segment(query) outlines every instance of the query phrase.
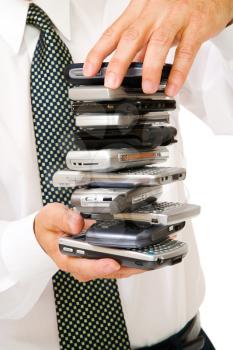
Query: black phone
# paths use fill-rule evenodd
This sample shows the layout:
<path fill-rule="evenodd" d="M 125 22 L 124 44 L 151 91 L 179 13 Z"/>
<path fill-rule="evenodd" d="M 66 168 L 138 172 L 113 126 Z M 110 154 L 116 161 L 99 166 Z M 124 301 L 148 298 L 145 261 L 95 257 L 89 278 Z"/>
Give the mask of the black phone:
<path fill-rule="evenodd" d="M 127 267 L 143 269 L 144 270 L 153 270 L 168 266 L 174 265 L 182 262 L 188 251 L 188 245 L 184 242 L 168 238 L 156 244 L 150 245 L 144 248 L 134 249 L 127 249 L 111 248 L 93 245 L 88 243 L 85 235 L 78 235 L 76 236 L 61 237 L 59 240 L 59 248 L 62 254 L 74 257 L 81 257 L 91 259 L 111 258 L 117 261 L 122 265 Z"/>
<path fill-rule="evenodd" d="M 70 64 L 65 68 L 64 73 L 65 79 L 70 83 L 77 86 L 82 85 L 104 85 L 104 79 L 107 67 L 108 67 L 108 62 L 104 62 L 101 67 L 98 73 L 93 77 L 87 77 L 83 75 L 83 63 L 78 63 Z M 142 84 L 142 63 L 132 62 L 128 70 L 122 83 L 123 86 L 135 88 L 140 88 Z M 162 71 L 161 80 L 161 85 L 166 84 L 171 70 L 172 66 L 171 64 L 165 64 Z"/>
<path fill-rule="evenodd" d="M 137 125 L 132 128 L 117 128 L 95 129 L 88 130 L 80 129 L 74 133 L 74 137 L 76 146 L 80 149 L 96 150 L 106 148 L 127 148 L 131 147 L 140 148 L 148 148 L 153 149 L 159 146 L 166 146 L 172 143 L 176 142 L 175 137 L 177 133 L 176 128 L 168 126 L 156 126 L 152 127 L 145 125 Z"/>
<path fill-rule="evenodd" d="M 186 222 L 177 223 L 170 225 L 152 225 L 149 223 L 141 222 L 110 220 L 111 221 L 100 221 L 91 226 L 86 232 L 86 241 L 90 244 L 107 247 L 126 248 L 142 248 L 147 246 L 153 244 L 157 243 L 171 235 L 179 231 L 184 228 Z"/>
<path fill-rule="evenodd" d="M 166 111 L 170 111 L 176 109 L 176 101 L 172 99 L 136 99 L 134 100 L 108 101 L 98 102 L 87 102 L 89 101 L 80 102 L 74 101 L 72 104 L 72 109 L 74 114 L 77 115 L 87 113 L 109 113 L 113 114 L 116 113 L 138 115 L 143 115 L 151 112 Z"/>

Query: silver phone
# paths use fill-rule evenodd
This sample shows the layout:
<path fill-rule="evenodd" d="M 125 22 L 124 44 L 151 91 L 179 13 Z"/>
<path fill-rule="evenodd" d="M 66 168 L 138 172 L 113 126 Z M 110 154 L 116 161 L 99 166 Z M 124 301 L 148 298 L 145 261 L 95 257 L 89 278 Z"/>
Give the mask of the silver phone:
<path fill-rule="evenodd" d="M 109 172 L 119 170 L 119 169 L 140 167 L 146 165 L 163 162 L 167 160 L 169 156 L 168 148 L 164 147 L 158 147 L 151 150 L 138 150 L 131 148 L 113 149 L 91 150 L 87 150 L 71 151 L 67 153 L 66 162 L 67 167 L 72 170 L 84 171 Z"/>
<path fill-rule="evenodd" d="M 154 201 L 153 203 L 148 204 L 144 206 L 140 206 L 140 208 L 134 211 L 130 211 L 121 213 L 114 214 L 113 218 L 119 220 L 135 221 L 139 221 L 147 222 L 153 224 L 158 224 L 167 225 L 172 224 L 186 220 L 192 218 L 200 213 L 201 208 L 197 205 L 185 203 L 161 202 Z"/>
<path fill-rule="evenodd" d="M 139 186 L 141 187 L 129 188 L 84 188 L 76 189 L 73 193 L 71 197 L 71 205 L 79 211 L 83 213 L 108 213 L 112 214 L 121 212 L 128 209 L 135 209 L 141 206 L 146 203 L 150 203 L 159 197 L 162 193 L 162 186 Z"/>
<path fill-rule="evenodd" d="M 116 113 L 115 114 L 93 113 L 88 114 L 88 113 L 76 116 L 76 124 L 79 128 L 88 129 L 92 128 L 119 127 L 128 127 L 132 126 L 136 124 L 146 124 L 161 125 L 169 123 L 169 113 L 165 111 L 166 112 L 154 112 L 143 115 L 124 114 Z"/>
<path fill-rule="evenodd" d="M 112 173 L 104 172 L 106 173 L 95 172 L 91 172 L 73 171 L 68 169 L 60 170 L 55 173 L 53 177 L 53 186 L 58 187 L 72 188 L 86 185 L 90 185 L 98 187 L 132 187 L 141 185 L 148 186 L 162 185 L 171 183 L 177 181 L 181 181 L 185 179 L 186 175 L 186 171 L 184 168 L 170 167 L 162 167 L 146 166 L 139 169 L 135 169 L 119 171 Z"/>
<path fill-rule="evenodd" d="M 133 99 L 146 99 L 150 98 L 152 99 L 167 100 L 172 99 L 164 94 L 164 90 L 166 86 L 165 84 L 159 86 L 159 91 L 154 94 L 146 94 L 140 89 L 127 89 L 122 86 L 116 89 L 111 89 L 101 85 L 99 86 L 83 86 L 73 87 L 69 89 L 69 98 L 74 101 L 114 101 L 126 99 L 128 100 Z"/>
<path fill-rule="evenodd" d="M 85 234 L 80 236 L 64 237 L 59 238 L 59 248 L 62 254 L 75 257 L 80 257 L 92 259 L 110 258 L 114 259 L 124 266 L 148 270 L 158 269 L 163 267 L 180 263 L 186 255 L 188 251 L 188 247 L 186 243 L 176 240 L 170 239 L 166 239 L 158 243 L 142 248 L 134 248 L 130 249 L 120 248 L 112 248 L 92 245 L 86 242 Z"/>

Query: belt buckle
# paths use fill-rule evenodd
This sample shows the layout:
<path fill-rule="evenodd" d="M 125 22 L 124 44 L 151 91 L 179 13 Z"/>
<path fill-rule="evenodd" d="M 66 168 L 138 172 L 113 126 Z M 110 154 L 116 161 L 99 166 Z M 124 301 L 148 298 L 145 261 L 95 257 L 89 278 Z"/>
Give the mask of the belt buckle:
<path fill-rule="evenodd" d="M 203 349 L 204 345 L 205 345 L 205 341 L 204 336 L 200 336 L 194 340 L 189 342 L 184 345 L 183 350 L 199 350 Z"/>

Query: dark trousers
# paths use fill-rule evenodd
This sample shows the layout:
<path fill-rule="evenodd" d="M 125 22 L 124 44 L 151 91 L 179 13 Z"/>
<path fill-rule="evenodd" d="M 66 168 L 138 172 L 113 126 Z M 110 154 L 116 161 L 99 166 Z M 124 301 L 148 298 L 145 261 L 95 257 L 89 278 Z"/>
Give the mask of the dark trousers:
<path fill-rule="evenodd" d="M 179 342 L 179 337 L 176 335 L 175 335 L 168 340 L 156 345 L 148 347 L 144 347 L 137 350 L 183 350 L 183 347 L 180 341 Z M 200 335 L 202 335 L 205 339 L 205 344 L 204 348 L 201 349 L 203 350 L 215 350 L 214 346 L 213 345 L 208 337 L 203 330 L 201 330 Z"/>
<path fill-rule="evenodd" d="M 205 338 L 205 345 L 203 349 L 204 350 L 215 350 L 214 346 L 213 345 L 208 337 L 202 329 L 201 331 L 201 336 L 202 334 Z"/>

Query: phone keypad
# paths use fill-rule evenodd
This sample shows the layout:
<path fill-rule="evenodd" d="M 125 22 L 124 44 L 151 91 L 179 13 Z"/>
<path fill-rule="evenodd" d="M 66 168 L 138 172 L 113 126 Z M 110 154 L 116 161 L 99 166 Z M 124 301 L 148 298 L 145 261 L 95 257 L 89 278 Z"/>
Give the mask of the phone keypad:
<path fill-rule="evenodd" d="M 170 211 L 168 210 L 181 208 L 185 205 L 183 203 L 165 202 L 159 202 L 161 203 L 156 202 L 145 206 L 144 206 L 137 210 L 135 210 L 135 212 L 140 213 L 151 212 L 149 213 L 153 212 L 155 214 L 160 214 L 165 213 Z"/>
<path fill-rule="evenodd" d="M 165 239 L 167 240 L 162 241 L 159 243 L 142 248 L 136 248 L 130 249 L 133 251 L 146 254 L 152 255 L 156 254 L 155 255 L 166 253 L 167 253 L 170 251 L 174 251 L 174 249 L 178 249 L 184 246 L 186 244 L 183 242 L 170 239 Z"/>

